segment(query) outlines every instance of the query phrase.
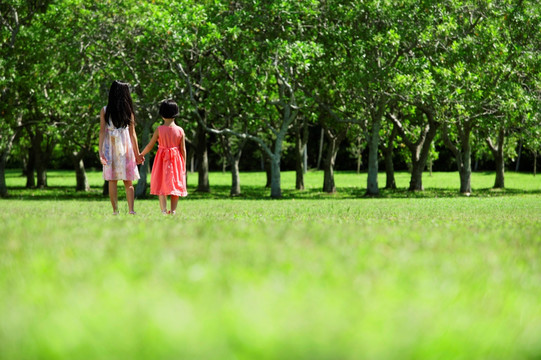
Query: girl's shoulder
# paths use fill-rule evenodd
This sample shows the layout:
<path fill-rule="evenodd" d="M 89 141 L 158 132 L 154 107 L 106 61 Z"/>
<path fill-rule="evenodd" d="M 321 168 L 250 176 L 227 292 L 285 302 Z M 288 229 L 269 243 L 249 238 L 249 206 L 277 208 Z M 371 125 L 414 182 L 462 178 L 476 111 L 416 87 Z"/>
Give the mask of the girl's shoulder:
<path fill-rule="evenodd" d="M 167 127 L 163 125 L 158 125 L 155 129 L 155 133 L 156 131 L 159 135 L 159 133 L 164 133 L 162 132 L 167 131 L 166 129 Z"/>
<path fill-rule="evenodd" d="M 173 124 L 170 126 L 161 125 L 163 126 L 171 130 L 168 131 L 172 131 L 178 133 L 184 134 L 184 131 L 182 127 L 181 127 L 176 124 Z"/>
<path fill-rule="evenodd" d="M 156 130 L 160 131 L 164 131 L 171 132 L 171 131 L 176 132 L 180 131 L 183 135 L 184 133 L 184 132 L 183 128 L 175 124 L 170 126 L 162 124 L 157 127 Z"/>
<path fill-rule="evenodd" d="M 181 132 L 182 133 L 184 133 L 184 129 L 178 125 L 176 124 L 175 123 L 175 128 Z"/>

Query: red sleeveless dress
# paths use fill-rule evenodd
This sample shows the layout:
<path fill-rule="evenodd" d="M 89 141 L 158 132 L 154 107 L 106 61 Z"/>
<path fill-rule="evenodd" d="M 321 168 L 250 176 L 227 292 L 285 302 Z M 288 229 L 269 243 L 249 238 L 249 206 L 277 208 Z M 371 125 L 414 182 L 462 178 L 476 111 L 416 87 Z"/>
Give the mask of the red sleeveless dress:
<path fill-rule="evenodd" d="M 182 128 L 176 125 L 170 126 L 163 125 L 158 127 L 159 134 L 158 137 L 158 150 L 155 157 L 151 173 L 150 193 L 154 195 L 171 195 L 184 197 L 188 195 L 186 184 L 186 167 L 185 160 L 181 154 L 180 147 L 184 138 L 184 132 Z"/>

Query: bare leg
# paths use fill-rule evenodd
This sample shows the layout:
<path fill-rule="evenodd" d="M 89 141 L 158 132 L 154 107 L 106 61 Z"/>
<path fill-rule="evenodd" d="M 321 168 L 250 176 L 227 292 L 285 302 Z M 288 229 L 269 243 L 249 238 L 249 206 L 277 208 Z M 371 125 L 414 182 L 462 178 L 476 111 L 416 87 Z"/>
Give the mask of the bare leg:
<path fill-rule="evenodd" d="M 177 206 L 179 200 L 179 196 L 177 196 L 171 195 L 171 200 L 170 198 L 171 206 L 171 213 L 174 214 L 175 214 Z"/>
<path fill-rule="evenodd" d="M 134 188 L 132 184 L 132 181 L 129 181 L 123 180 L 126 192 L 126 198 L 128 203 L 129 211 L 132 215 L 134 212 Z"/>
<path fill-rule="evenodd" d="M 117 185 L 117 181 L 115 180 L 110 180 L 109 182 L 108 180 L 109 193 L 110 201 L 113 208 L 113 212 L 114 214 L 118 214 L 118 206 Z"/>
<path fill-rule="evenodd" d="M 164 195 L 159 195 L 159 200 L 160 206 L 162 213 L 167 213 L 167 197 Z"/>

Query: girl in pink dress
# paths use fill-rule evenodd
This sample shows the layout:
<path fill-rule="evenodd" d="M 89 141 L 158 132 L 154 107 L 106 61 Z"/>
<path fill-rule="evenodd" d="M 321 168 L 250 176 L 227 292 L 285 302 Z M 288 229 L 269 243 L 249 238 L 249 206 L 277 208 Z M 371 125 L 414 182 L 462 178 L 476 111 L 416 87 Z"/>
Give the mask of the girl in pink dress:
<path fill-rule="evenodd" d="M 175 119 L 178 115 L 178 106 L 173 100 L 166 100 L 161 103 L 159 113 L 165 123 L 156 129 L 150 141 L 141 153 L 139 160 L 143 161 L 145 155 L 151 151 L 158 140 L 159 146 L 154 161 L 151 173 L 150 193 L 159 196 L 160 207 L 163 214 L 175 214 L 179 198 L 184 197 L 188 195 L 186 185 L 186 169 L 185 164 L 186 154 L 184 130 L 175 123 Z M 167 210 L 167 196 L 171 195 L 170 204 L 170 211 Z"/>
<path fill-rule="evenodd" d="M 137 166 L 139 155 L 139 151 L 135 129 L 135 122 L 132 98 L 130 94 L 129 85 L 115 80 L 110 87 L 108 103 L 100 112 L 99 150 L 100 160 L 103 166 L 103 179 L 108 181 L 109 195 L 113 210 L 113 215 L 118 215 L 117 181 L 123 180 L 130 214 L 135 214 L 134 207 L 134 188 L 132 182 L 139 179 L 139 174 Z"/>

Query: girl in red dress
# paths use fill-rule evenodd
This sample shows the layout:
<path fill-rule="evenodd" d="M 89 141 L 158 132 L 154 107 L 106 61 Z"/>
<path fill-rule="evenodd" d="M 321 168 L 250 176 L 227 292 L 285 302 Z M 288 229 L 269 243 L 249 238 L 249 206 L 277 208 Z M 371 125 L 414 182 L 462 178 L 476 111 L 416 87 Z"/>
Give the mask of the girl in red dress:
<path fill-rule="evenodd" d="M 150 141 L 141 153 L 140 157 L 140 161 L 144 161 L 144 156 L 152 150 L 157 140 L 159 144 L 157 153 L 155 157 L 151 172 L 150 193 L 159 196 L 160 207 L 163 214 L 175 214 L 179 198 L 184 197 L 188 195 L 186 185 L 186 170 L 185 161 L 186 157 L 185 138 L 184 130 L 175 123 L 175 119 L 178 115 L 178 106 L 173 100 L 166 100 L 161 103 L 159 113 L 163 119 L 164 123 L 156 129 Z M 167 210 L 167 196 L 170 195 L 170 211 Z"/>

